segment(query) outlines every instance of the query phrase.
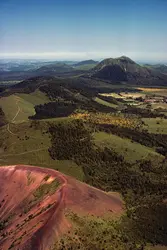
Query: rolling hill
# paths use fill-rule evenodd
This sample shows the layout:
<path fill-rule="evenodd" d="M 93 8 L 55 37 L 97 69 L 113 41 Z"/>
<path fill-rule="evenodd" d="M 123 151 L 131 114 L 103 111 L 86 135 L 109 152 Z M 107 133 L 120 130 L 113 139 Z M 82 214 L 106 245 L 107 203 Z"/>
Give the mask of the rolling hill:
<path fill-rule="evenodd" d="M 79 63 L 73 64 L 76 66 L 81 66 L 91 64 L 97 64 L 98 62 L 99 61 L 95 61 L 91 59 L 92 60 L 88 60 L 77 62 Z"/>
<path fill-rule="evenodd" d="M 56 64 L 51 64 L 43 66 L 37 69 L 36 72 L 41 73 L 42 71 L 42 73 L 46 72 L 50 73 L 53 72 L 60 73 L 65 72 L 69 72 L 73 70 L 73 67 L 64 63 L 54 63 Z"/>
<path fill-rule="evenodd" d="M 43 65 L 40 67 L 38 67 L 27 70 L 26 71 L 21 68 L 17 70 L 9 71 L 0 71 L 0 81 L 19 80 L 24 80 L 32 77 L 45 76 L 63 76 L 61 77 L 70 76 L 77 76 L 82 74 L 85 73 L 85 69 L 83 70 L 79 68 L 74 68 L 72 65 L 59 62 L 55 63 L 52 63 L 44 65 Z"/>
<path fill-rule="evenodd" d="M 144 66 L 152 69 L 164 74 L 167 74 L 167 65 L 163 64 L 154 64 L 156 65 L 145 64 Z"/>
<path fill-rule="evenodd" d="M 98 63 L 98 61 L 90 60 L 84 60 L 86 61 L 82 61 L 75 64 L 72 66 L 76 69 L 85 70 L 89 70 L 95 67 Z"/>

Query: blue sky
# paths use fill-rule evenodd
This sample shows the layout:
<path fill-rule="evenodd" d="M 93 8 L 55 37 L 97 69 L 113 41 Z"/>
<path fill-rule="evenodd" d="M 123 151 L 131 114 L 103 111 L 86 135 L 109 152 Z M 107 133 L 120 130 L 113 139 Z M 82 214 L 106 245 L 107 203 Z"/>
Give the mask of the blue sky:
<path fill-rule="evenodd" d="M 78 60 L 91 58 L 99 59 L 124 55 L 128 56 L 135 60 L 148 61 L 167 61 L 167 0 L 87 0 L 0 0 L 0 58 L 8 57 L 27 58 L 70 59 Z"/>

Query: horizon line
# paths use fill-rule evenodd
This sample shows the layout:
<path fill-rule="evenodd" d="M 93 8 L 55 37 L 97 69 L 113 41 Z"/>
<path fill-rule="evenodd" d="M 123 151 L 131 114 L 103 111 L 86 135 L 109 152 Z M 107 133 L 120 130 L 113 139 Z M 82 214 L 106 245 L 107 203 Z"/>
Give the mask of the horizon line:
<path fill-rule="evenodd" d="M 133 52 L 129 51 L 125 52 L 121 51 L 106 51 L 94 52 L 96 51 L 90 52 L 78 52 L 64 51 L 62 52 L 11 52 L 13 53 L 5 52 L 0 53 L 0 60 L 28 60 L 45 60 L 68 61 L 89 60 L 96 60 L 100 61 L 107 58 L 117 58 L 123 56 L 124 56 L 128 57 L 134 61 L 157 62 L 167 62 L 167 55 L 161 54 L 162 53 L 156 54 L 152 53 L 148 56 L 144 56 L 143 53 L 139 52 Z"/>

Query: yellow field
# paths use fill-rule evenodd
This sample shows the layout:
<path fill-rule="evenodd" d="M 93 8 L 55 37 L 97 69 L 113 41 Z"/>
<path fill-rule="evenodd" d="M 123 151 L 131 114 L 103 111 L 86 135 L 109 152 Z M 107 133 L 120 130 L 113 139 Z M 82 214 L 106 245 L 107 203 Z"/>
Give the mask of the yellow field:
<path fill-rule="evenodd" d="M 138 90 L 143 91 L 143 93 L 147 94 L 148 95 L 154 95 L 165 96 L 166 98 L 167 94 L 167 88 L 137 88 Z"/>
<path fill-rule="evenodd" d="M 118 99 L 118 98 L 121 99 L 133 98 L 134 99 L 139 97 L 143 97 L 144 98 L 146 94 L 139 92 L 132 93 L 130 92 L 126 93 L 124 92 L 119 93 L 121 94 L 113 93 L 103 93 L 98 95 L 109 97 L 111 96 L 112 97 Z"/>
<path fill-rule="evenodd" d="M 160 92 L 167 91 L 167 89 L 157 88 L 136 88 L 139 90 L 146 92 L 160 91 L 162 91 Z"/>
<path fill-rule="evenodd" d="M 85 114 L 80 113 L 76 114 L 73 114 L 71 117 L 75 119 L 83 119 L 84 121 L 88 121 L 94 124 L 109 124 L 118 126 L 122 127 L 135 128 L 139 126 L 140 124 L 139 120 L 135 118 L 126 118 L 120 115 L 109 114 L 99 113 L 87 113 Z"/>
<path fill-rule="evenodd" d="M 111 97 L 109 96 L 116 98 L 124 98 L 119 95 L 120 94 L 114 93 L 100 93 L 98 94 L 102 96 Z"/>

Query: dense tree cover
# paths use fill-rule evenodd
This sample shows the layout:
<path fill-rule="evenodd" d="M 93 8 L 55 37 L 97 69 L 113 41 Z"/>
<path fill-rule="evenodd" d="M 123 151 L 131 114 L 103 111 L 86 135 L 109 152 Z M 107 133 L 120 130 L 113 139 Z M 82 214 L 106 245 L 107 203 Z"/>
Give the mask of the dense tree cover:
<path fill-rule="evenodd" d="M 0 93 L 4 91 L 5 90 L 6 86 L 1 86 L 0 84 Z"/>
<path fill-rule="evenodd" d="M 115 88 L 111 88 L 106 86 L 107 82 L 106 82 L 102 80 L 94 79 L 83 77 L 80 77 L 76 78 L 67 78 L 63 79 L 59 78 L 55 78 L 40 86 L 40 90 L 48 94 L 49 96 L 54 97 L 56 92 L 58 93 L 60 87 L 61 88 L 68 89 L 70 92 L 75 93 L 79 93 L 89 98 L 94 97 L 98 95 L 98 93 L 109 93 L 114 92 L 112 93 L 129 92 L 140 92 L 140 90 L 125 87 L 121 84 Z M 117 86 L 120 83 L 116 83 Z"/>
<path fill-rule="evenodd" d="M 55 78 L 54 77 L 44 76 L 46 77 L 40 76 L 36 76 L 38 77 L 33 77 L 26 80 L 20 82 L 15 85 L 11 86 L 11 88 L 9 89 L 11 93 L 14 92 L 12 93 L 16 92 L 29 93 L 33 92 L 42 85 L 47 84 L 48 84 L 53 81 L 54 81 Z"/>
<path fill-rule="evenodd" d="M 0 108 L 0 127 L 5 125 L 7 123 L 5 115 L 1 107 Z"/>
<path fill-rule="evenodd" d="M 56 117 L 65 117 L 69 115 L 76 109 L 76 105 L 73 103 L 67 103 L 63 102 L 59 101 L 61 102 L 50 102 L 43 105 L 39 105 L 35 106 L 36 115 L 29 117 L 32 119 L 42 119 Z"/>
<path fill-rule="evenodd" d="M 152 111 L 149 109 L 138 108 L 133 106 L 128 105 L 129 106 L 122 110 L 122 113 L 129 114 L 133 114 L 139 116 L 143 118 L 155 118 L 160 117 L 167 118 L 166 115 L 160 113 L 156 111 Z"/>
<path fill-rule="evenodd" d="M 40 87 L 40 90 L 46 93 L 49 97 L 54 98 L 56 98 L 60 96 L 62 97 L 66 97 L 66 99 L 69 95 L 74 97 L 75 94 L 79 93 L 89 98 L 92 97 L 96 96 L 98 93 L 98 89 L 96 89 L 87 84 L 88 83 L 78 79 L 56 79 L 56 81 L 51 82 L 46 85 Z"/>
<path fill-rule="evenodd" d="M 68 123 L 57 124 L 50 127 L 51 139 L 51 146 L 49 150 L 50 154 L 53 159 L 71 159 L 83 167 L 86 182 L 98 188 L 108 191 L 113 190 L 121 192 L 126 202 L 127 213 L 120 226 L 120 230 L 122 239 L 123 241 L 126 234 L 126 241 L 137 244 L 138 243 L 146 244 L 148 242 L 155 244 L 163 244 L 167 245 L 167 241 L 166 237 L 167 231 L 167 223 L 164 219 L 167 214 L 167 205 L 164 201 L 167 195 L 167 166 L 164 160 L 158 167 L 151 166 L 151 162 L 145 161 L 140 161 L 135 165 L 131 165 L 125 162 L 124 158 L 106 147 L 102 150 L 101 148 L 95 147 L 91 137 L 91 131 L 79 119 Z M 137 248 L 126 248 L 129 249 L 139 249 Z"/>
<path fill-rule="evenodd" d="M 117 81 L 119 82 L 123 81 L 127 81 L 127 75 L 125 71 L 120 66 L 116 65 L 108 65 L 104 67 L 100 70 L 95 73 L 94 77 L 105 79 L 113 81 Z"/>
<path fill-rule="evenodd" d="M 87 102 L 83 101 L 69 100 L 62 100 L 58 99 L 57 101 L 50 102 L 43 105 L 37 105 L 35 106 L 35 110 L 36 114 L 33 116 L 28 117 L 31 119 L 41 119 L 57 117 L 66 117 L 70 115 L 75 111 L 78 112 L 77 110 L 83 111 L 96 112 L 104 112 L 102 113 L 114 112 L 116 111 L 114 108 L 102 105 L 93 100 L 88 100 Z"/>
<path fill-rule="evenodd" d="M 47 94 L 48 98 L 49 97 L 52 102 L 43 105 L 39 105 L 35 106 L 35 108 L 36 114 L 33 116 L 29 118 L 34 119 L 39 119 L 57 117 L 63 116 L 62 117 L 70 115 L 74 110 L 85 110 L 91 112 L 104 112 L 102 113 L 116 112 L 116 109 L 114 108 L 103 105 L 94 101 L 92 97 L 95 95 L 96 91 L 95 91 L 90 88 L 88 89 L 83 87 L 82 89 L 78 87 L 78 90 L 76 86 L 75 85 L 75 89 L 72 85 L 73 85 L 73 81 L 70 82 L 70 81 L 66 83 L 62 80 L 58 81 L 58 79 L 54 85 L 52 81 L 46 85 L 40 87 L 40 90 Z M 70 84 L 70 89 L 68 89 L 69 87 Z"/>

